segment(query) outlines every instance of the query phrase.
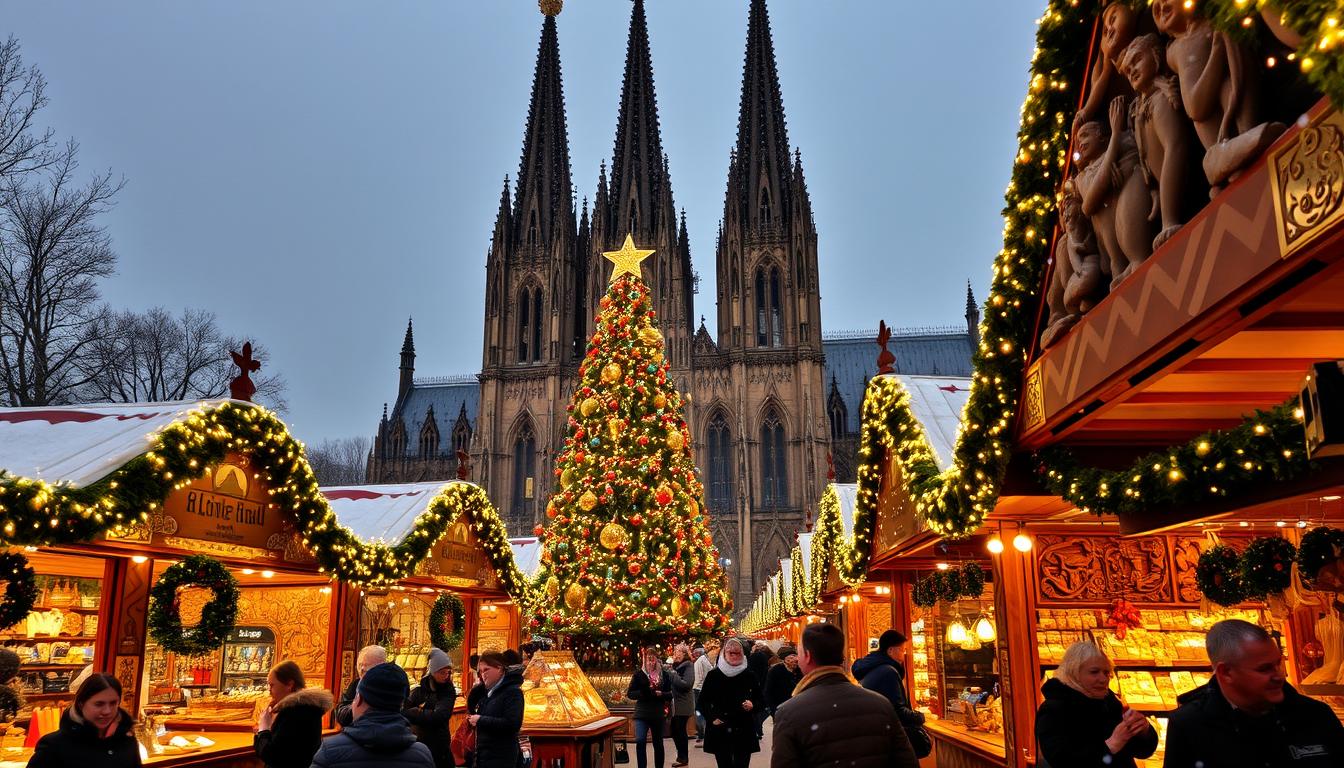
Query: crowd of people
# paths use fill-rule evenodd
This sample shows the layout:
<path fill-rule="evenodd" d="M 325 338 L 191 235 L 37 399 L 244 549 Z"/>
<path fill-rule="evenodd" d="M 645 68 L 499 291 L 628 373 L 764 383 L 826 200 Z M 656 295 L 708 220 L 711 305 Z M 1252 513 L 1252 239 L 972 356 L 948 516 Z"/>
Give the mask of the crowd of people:
<path fill-rule="evenodd" d="M 846 765 L 856 768 L 913 768 L 934 749 L 922 713 L 911 707 L 905 682 L 906 637 L 894 629 L 882 633 L 875 650 L 846 667 L 844 635 L 836 625 L 818 622 L 804 629 L 799 648 L 770 646 L 738 637 L 674 646 L 665 660 L 657 647 L 642 648 L 626 693 L 632 702 L 637 766 L 647 768 L 650 742 L 655 768 L 665 766 L 664 727 L 670 724 L 675 768 L 689 765 L 691 717 L 695 722 L 695 745 L 714 757 L 719 768 L 747 768 L 761 748 L 764 721 L 773 717 L 770 768 Z M 284 660 L 269 671 L 269 702 L 258 717 L 254 739 L 255 754 L 269 768 L 520 768 L 524 662 L 532 647 L 471 657 L 466 721 L 456 734 L 449 727 L 457 695 L 450 658 L 438 649 L 429 654 L 428 671 L 415 687 L 380 645 L 359 652 L 356 677 L 337 703 L 326 690 L 308 687 L 298 664 Z M 1327 705 L 1298 693 L 1285 679 L 1281 647 L 1263 628 L 1238 619 L 1215 623 L 1205 638 L 1212 675 L 1208 683 L 1182 695 L 1169 718 L 1164 765 L 1169 768 L 1318 767 L 1344 765 L 1344 727 Z M 1055 674 L 1044 683 L 1036 723 L 1038 765 L 1048 768 L 1132 767 L 1158 750 L 1158 735 L 1150 718 L 1124 704 L 1111 689 L 1114 665 L 1095 644 L 1080 641 L 1068 648 Z M 142 764 L 131 715 L 121 708 L 122 690 L 117 678 L 104 674 L 82 675 L 72 705 L 62 714 L 59 729 L 40 738 L 28 768 L 130 768 Z M 341 732 L 323 739 L 322 721 L 332 709 Z"/>

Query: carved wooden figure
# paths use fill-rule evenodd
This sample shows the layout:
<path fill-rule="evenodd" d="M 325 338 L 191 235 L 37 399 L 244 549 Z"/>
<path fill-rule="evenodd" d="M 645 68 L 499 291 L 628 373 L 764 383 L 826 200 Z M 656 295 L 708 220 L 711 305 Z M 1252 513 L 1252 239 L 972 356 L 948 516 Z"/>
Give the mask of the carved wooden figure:
<path fill-rule="evenodd" d="M 1096 238 L 1087 219 L 1083 214 L 1074 183 L 1071 179 L 1065 186 L 1059 209 L 1062 229 L 1056 245 L 1054 271 L 1047 299 L 1050 312 L 1046 330 L 1042 333 L 1042 346 L 1049 346 L 1094 306 L 1101 296 L 1102 271 Z"/>
<path fill-rule="evenodd" d="M 243 401 L 250 401 L 256 392 L 256 387 L 250 378 L 250 374 L 259 370 L 261 366 L 260 361 L 254 360 L 252 356 L 252 346 L 249 341 L 243 345 L 241 354 L 230 351 L 234 363 L 240 370 L 240 374 L 230 382 L 231 399 Z"/>
<path fill-rule="evenodd" d="M 1165 50 L 1166 63 L 1178 78 L 1180 97 L 1185 113 L 1193 122 L 1199 139 L 1205 150 L 1203 169 L 1215 192 L 1261 155 L 1286 128 L 1283 124 L 1264 121 L 1262 114 L 1259 90 L 1260 61 L 1248 48 L 1213 28 L 1209 20 L 1196 14 L 1181 0 L 1153 0 L 1152 14 L 1158 30 L 1171 38 Z"/>
<path fill-rule="evenodd" d="M 1139 16 L 1132 7 L 1122 2 L 1113 2 L 1103 11 L 1099 51 L 1089 81 L 1089 91 L 1086 101 L 1075 116 L 1073 125 L 1075 131 L 1088 122 L 1098 119 L 1114 97 L 1120 95 L 1133 95 L 1128 83 L 1123 76 L 1116 77 L 1119 56 L 1134 38 L 1138 27 Z"/>
<path fill-rule="evenodd" d="M 886 326 L 884 320 L 880 320 L 877 342 L 881 349 L 877 360 L 878 372 L 879 375 L 884 374 L 894 373 L 894 364 L 896 360 L 895 356 L 886 348 L 892 333 L 890 328 Z"/>
<path fill-rule="evenodd" d="M 1163 42 L 1156 34 L 1142 36 L 1133 41 L 1121 57 L 1121 68 L 1137 94 L 1130 111 L 1133 132 L 1145 180 L 1152 191 L 1153 206 L 1149 217 L 1160 222 L 1160 228 L 1151 246 L 1155 251 L 1185 223 L 1191 186 L 1189 160 L 1194 149 L 1185 117 L 1182 113 L 1177 79 L 1163 67 Z M 1125 102 L 1121 96 L 1112 105 L 1112 126 L 1123 120 Z M 1138 265 L 1131 262 L 1129 272 Z"/>
<path fill-rule="evenodd" d="M 1080 210 L 1089 219 L 1101 258 L 1101 270 L 1110 277 L 1112 287 L 1151 254 L 1153 231 L 1150 214 L 1153 207 L 1151 190 L 1145 181 L 1133 135 L 1128 130 L 1122 115 L 1112 115 L 1113 130 L 1108 139 L 1105 128 L 1098 122 L 1087 123 L 1080 128 L 1075 143 L 1077 170 L 1073 181 L 1080 203 Z"/>

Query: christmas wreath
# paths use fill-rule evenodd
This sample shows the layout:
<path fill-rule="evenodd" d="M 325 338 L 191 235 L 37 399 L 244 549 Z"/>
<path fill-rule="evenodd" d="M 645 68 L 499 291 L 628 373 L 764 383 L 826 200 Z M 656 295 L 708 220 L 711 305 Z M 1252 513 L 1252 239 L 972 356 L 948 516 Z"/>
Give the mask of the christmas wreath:
<path fill-rule="evenodd" d="M 1301 540 L 1297 555 L 1297 561 L 1302 579 L 1312 585 L 1323 567 L 1344 557 L 1344 530 L 1325 526 L 1319 526 L 1304 534 Z"/>
<path fill-rule="evenodd" d="M 1241 556 L 1241 570 L 1242 582 L 1248 596 L 1259 597 L 1279 593 L 1288 588 L 1291 582 L 1291 568 L 1297 554 L 1296 547 L 1286 539 L 1278 536 L 1269 536 L 1253 539 Z"/>
<path fill-rule="evenodd" d="M 445 651 L 450 651 L 458 647 L 464 638 L 465 628 L 465 608 L 462 600 L 452 593 L 444 593 L 439 596 L 434 603 L 429 616 L 429 628 L 431 645 Z"/>
<path fill-rule="evenodd" d="M 1201 593 L 1211 601 L 1221 606 L 1234 606 L 1246 600 L 1247 596 L 1242 580 L 1240 556 L 1234 549 L 1225 545 L 1218 545 L 1204 552 L 1200 557 L 1196 567 L 1196 583 Z"/>
<path fill-rule="evenodd" d="M 150 636 L 167 651 L 190 655 L 203 653 L 219 648 L 234 626 L 238 610 L 239 592 L 236 580 L 220 562 L 202 555 L 192 555 L 166 569 L 151 589 L 148 621 Z M 200 623 L 189 629 L 182 626 L 179 589 L 195 587 L 211 590 L 215 597 L 203 607 Z"/>
<path fill-rule="evenodd" d="M 928 578 L 924 578 L 915 583 L 912 590 L 912 600 L 914 604 L 923 607 L 933 607 L 938 601 L 938 594 L 933 585 L 932 580 Z"/>
<path fill-rule="evenodd" d="M 940 601 L 954 602 L 964 597 L 977 598 L 981 596 L 986 579 L 984 569 L 978 563 L 968 563 L 960 568 L 934 572 L 916 582 L 912 590 L 912 599 L 917 606 L 930 607 Z"/>
<path fill-rule="evenodd" d="M 972 562 L 964 565 L 961 570 L 961 592 L 963 596 L 977 598 L 982 594 L 986 580 L 984 571 L 979 564 Z"/>
<path fill-rule="evenodd" d="M 18 553 L 0 553 L 0 579 L 6 582 L 3 600 L 0 604 L 0 630 L 7 629 L 25 618 L 36 604 L 38 593 L 33 569 L 29 566 L 27 558 Z"/>

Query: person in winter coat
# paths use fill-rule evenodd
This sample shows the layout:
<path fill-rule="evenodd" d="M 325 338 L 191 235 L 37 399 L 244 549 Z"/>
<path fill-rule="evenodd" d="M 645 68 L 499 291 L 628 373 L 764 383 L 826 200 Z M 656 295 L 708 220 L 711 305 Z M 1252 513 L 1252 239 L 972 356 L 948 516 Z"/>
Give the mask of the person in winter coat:
<path fill-rule="evenodd" d="M 369 645 L 360 650 L 357 657 L 357 675 L 349 684 L 343 693 L 336 709 L 335 718 L 338 725 L 347 726 L 354 720 L 350 708 L 354 698 L 360 677 L 370 668 L 387 661 L 386 649 L 377 645 Z"/>
<path fill-rule="evenodd" d="M 696 672 L 689 647 L 685 643 L 675 646 L 673 658 L 673 685 L 675 697 L 673 703 L 671 727 L 676 756 L 672 764 L 673 768 L 680 768 L 689 764 L 689 747 L 688 722 L 695 712 L 694 687 Z"/>
<path fill-rule="evenodd" d="M 1253 766 L 1316 768 L 1344 765 L 1344 727 L 1326 704 L 1300 694 L 1285 682 L 1281 648 L 1262 627 L 1241 620 L 1224 620 L 1212 626 L 1206 638 L 1206 648 L 1213 670 L 1213 678 L 1205 685 L 1179 696 L 1180 707 L 1170 714 L 1164 766 L 1168 768 L 1238 768 Z"/>
<path fill-rule="evenodd" d="M 351 725 L 324 741 L 308 768 L 434 768 L 434 761 L 428 747 L 418 742 L 401 712 L 408 693 L 407 675 L 404 669 L 394 663 L 387 662 L 370 667 L 361 677 L 351 709 L 353 718 Z"/>
<path fill-rule="evenodd" d="M 118 679 L 106 674 L 92 674 L 78 687 L 73 704 L 61 714 L 59 730 L 45 735 L 37 742 L 34 754 L 27 763 L 30 768 L 137 768 L 142 765 L 137 741 L 131 733 L 133 722 L 130 714 L 120 708 L 122 689 Z"/>
<path fill-rule="evenodd" d="M 706 730 L 706 722 L 700 709 L 699 702 L 705 677 L 716 663 L 719 651 L 719 643 L 713 639 L 706 641 L 705 648 L 696 649 L 699 654 L 694 664 L 695 672 L 694 695 L 697 730 L 696 745 L 701 747 Z"/>
<path fill-rule="evenodd" d="M 764 700 L 767 710 L 771 715 L 782 704 L 791 698 L 794 689 L 803 676 L 799 664 L 796 650 L 790 647 L 781 647 L 777 655 L 783 660 L 769 669 L 764 692 Z"/>
<path fill-rule="evenodd" d="M 475 768 L 516 768 L 521 758 L 518 738 L 523 719 L 524 697 L 521 687 L 523 678 L 521 665 L 509 666 L 504 656 L 497 653 L 481 654 L 478 665 L 478 673 L 485 692 L 474 713 L 467 718 L 476 731 L 476 749 L 474 762 Z"/>
<path fill-rule="evenodd" d="M 740 642 L 730 638 L 723 644 L 715 667 L 706 676 L 699 706 L 707 725 L 703 747 L 706 752 L 714 754 L 719 768 L 747 768 L 752 754 L 759 751 L 759 740 L 756 735 L 755 712 L 763 708 L 764 704 L 760 687 L 748 668 L 746 655 Z"/>
<path fill-rule="evenodd" d="M 1109 688 L 1114 666 L 1097 646 L 1086 640 L 1069 645 L 1053 678 L 1045 682 L 1041 689 L 1044 700 L 1038 709 L 1035 728 L 1042 765 L 1054 768 L 1102 768 L 1136 768 L 1135 760 L 1150 757 L 1158 746 L 1158 735 L 1146 718 L 1136 710 L 1126 708 Z"/>
<path fill-rule="evenodd" d="M 851 673 L 864 688 L 882 694 L 891 702 L 919 758 L 931 753 L 932 744 L 927 734 L 921 728 L 925 720 L 924 714 L 913 709 L 910 705 L 905 684 L 905 668 L 901 660 L 905 658 L 906 636 L 894 629 L 887 629 L 879 638 L 878 649 L 851 664 Z"/>
<path fill-rule="evenodd" d="M 750 671 L 756 679 L 759 688 L 763 692 L 767 681 L 768 671 L 775 659 L 775 653 L 762 641 L 755 641 L 751 647 L 748 658 L 748 666 Z M 754 717 L 757 739 L 763 738 L 763 725 L 768 713 L 764 706 L 754 711 Z"/>
<path fill-rule="evenodd" d="M 843 668 L 844 635 L 834 624 L 811 624 L 803 631 L 800 663 L 804 676 L 791 699 L 781 705 L 775 713 L 771 759 L 771 768 L 816 768 L 841 765 L 853 768 L 918 768 L 918 761 L 889 701 L 885 697 L 856 685 Z"/>
<path fill-rule="evenodd" d="M 257 756 L 269 768 L 303 768 L 310 764 L 321 743 L 322 721 L 325 715 L 334 705 L 333 697 L 326 690 L 306 688 L 303 673 L 293 660 L 279 662 L 270 671 L 267 678 L 271 701 L 259 716 L 254 737 L 254 749 Z"/>
<path fill-rule="evenodd" d="M 659 661 L 656 647 L 647 647 L 641 652 L 641 667 L 633 672 L 627 691 L 627 698 L 635 703 L 633 718 L 637 764 L 638 768 L 647 768 L 646 740 L 652 740 L 655 768 L 664 768 L 665 751 L 663 726 L 667 715 L 667 710 L 675 695 L 672 680 L 676 676 L 672 669 Z"/>
<path fill-rule="evenodd" d="M 450 659 L 444 651 L 435 647 L 429 652 L 427 665 L 428 671 L 416 688 L 412 690 L 402 713 L 409 722 L 419 741 L 429 747 L 437 768 L 454 768 L 455 763 L 451 751 L 451 737 L 449 726 L 457 695 L 452 679 L 452 669 Z"/>

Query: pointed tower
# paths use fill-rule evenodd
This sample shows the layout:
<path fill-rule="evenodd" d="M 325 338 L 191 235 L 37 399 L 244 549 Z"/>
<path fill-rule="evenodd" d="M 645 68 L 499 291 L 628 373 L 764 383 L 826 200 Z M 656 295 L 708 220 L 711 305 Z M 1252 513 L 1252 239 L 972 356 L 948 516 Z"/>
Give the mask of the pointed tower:
<path fill-rule="evenodd" d="M 408 318 L 408 325 L 400 355 L 398 401 L 403 400 L 413 384 L 414 375 L 415 353 L 413 334 L 413 321 Z"/>
<path fill-rule="evenodd" d="M 601 252 L 617 249 L 629 233 L 640 247 L 654 249 L 656 254 L 645 262 L 643 276 L 653 293 L 655 306 L 675 374 L 689 370 L 693 309 L 693 290 L 689 248 L 679 248 L 678 224 L 666 159 L 662 145 L 644 0 L 634 0 L 630 22 L 624 75 L 609 186 L 604 167 L 599 178 L 593 214 L 593 228 L 588 260 L 588 321 L 595 317 L 610 274 L 610 264 L 601 258 Z"/>
<path fill-rule="evenodd" d="M 577 364 L 587 346 L 584 271 L 579 245 L 587 240 L 576 219 L 556 18 L 562 7 L 560 0 L 539 0 L 543 20 L 518 172 L 511 194 L 506 178 L 487 260 L 487 293 L 479 415 L 472 441 L 473 477 L 482 483 L 504 517 L 512 535 L 530 532 L 539 513 L 537 500 L 549 474 L 548 459 L 559 445 L 565 413 L 554 404 L 565 402 Z"/>
<path fill-rule="evenodd" d="M 765 0 L 750 0 L 736 147 L 730 153 L 723 217 L 716 250 L 718 330 L 717 353 L 710 354 L 704 343 L 696 344 L 695 370 L 720 368 L 729 393 L 695 391 L 698 423 L 708 424 L 704 442 L 715 535 L 720 549 L 730 556 L 729 578 L 740 605 L 749 604 L 781 557 L 788 557 L 795 536 L 816 513 L 814 503 L 824 486 L 830 445 L 817 279 L 817 239 L 801 156 L 790 147 L 767 9 Z"/>
<path fill-rule="evenodd" d="M 971 342 L 972 356 L 979 345 L 980 337 L 979 328 L 981 315 L 973 293 L 970 280 L 968 278 L 967 286 L 966 311 L 965 315 L 967 323 L 968 334 Z"/>

